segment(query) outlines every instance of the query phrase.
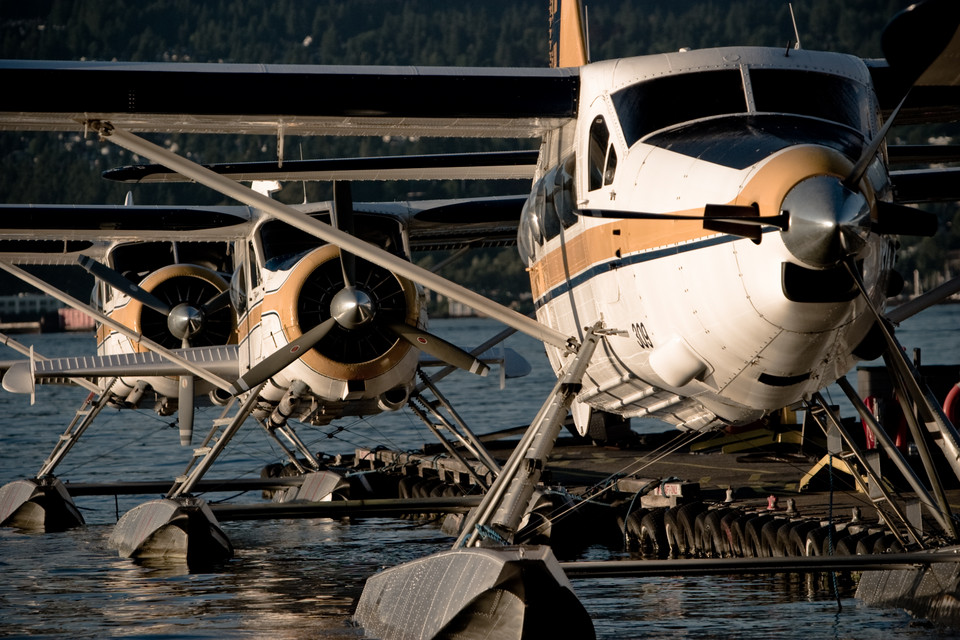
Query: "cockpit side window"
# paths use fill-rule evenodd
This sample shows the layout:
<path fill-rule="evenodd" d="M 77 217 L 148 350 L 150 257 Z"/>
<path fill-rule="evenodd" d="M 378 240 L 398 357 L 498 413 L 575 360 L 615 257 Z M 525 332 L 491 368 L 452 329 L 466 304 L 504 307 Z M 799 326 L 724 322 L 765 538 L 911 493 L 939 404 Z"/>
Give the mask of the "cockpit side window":
<path fill-rule="evenodd" d="M 613 145 L 609 145 L 604 173 L 604 186 L 612 184 L 616 172 L 617 160 L 617 156 Z"/>
<path fill-rule="evenodd" d="M 631 146 L 645 135 L 670 126 L 712 116 L 748 112 L 740 69 L 724 69 L 715 71 L 695 72 L 665 76 L 631 85 L 612 94 L 613 101 L 627 145 Z"/>
<path fill-rule="evenodd" d="M 616 152 L 610 141 L 609 131 L 603 117 L 598 115 L 591 124 L 589 140 L 588 161 L 589 190 L 592 191 L 612 183 L 615 174 L 617 162 Z"/>

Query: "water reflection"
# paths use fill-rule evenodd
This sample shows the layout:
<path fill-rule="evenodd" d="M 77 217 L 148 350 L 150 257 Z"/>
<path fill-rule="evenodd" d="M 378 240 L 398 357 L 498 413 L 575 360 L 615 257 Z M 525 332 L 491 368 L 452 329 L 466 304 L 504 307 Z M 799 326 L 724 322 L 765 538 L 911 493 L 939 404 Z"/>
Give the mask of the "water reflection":
<path fill-rule="evenodd" d="M 117 516 L 147 499 L 142 497 L 77 498 L 89 526 L 64 533 L 28 534 L 0 528 L 0 635 L 94 638 L 120 635 L 133 638 L 269 638 L 279 640 L 358 638 L 364 634 L 349 621 L 366 578 L 381 569 L 448 548 L 453 543 L 433 525 L 403 520 L 374 519 L 347 521 L 321 519 L 274 522 L 225 522 L 223 527 L 238 552 L 234 559 L 212 570 L 192 573 L 185 565 L 140 565 L 119 557 L 106 543 Z M 938 632 L 914 621 L 903 611 L 862 607 L 852 598 L 851 586 L 840 583 L 841 612 L 830 587 L 798 577 L 759 576 L 753 577 L 719 576 L 695 578 L 592 579 L 574 581 L 575 590 L 593 619 L 599 638 L 667 637 L 686 638 L 904 638 L 910 640 L 937 637 Z M 66 482 L 171 478 L 183 471 L 187 457 L 169 423 L 145 413 L 107 411 L 71 453 L 60 474 Z M 4 425 L 0 435 L 0 483 L 35 473 L 87 392 L 68 388 L 40 387 L 38 404 L 31 407 L 26 398 L 0 392 Z M 517 335 L 509 343 L 535 365 L 531 377 L 508 382 L 507 390 L 500 393 L 495 375 L 485 379 L 455 373 L 441 389 L 478 434 L 520 424 L 537 411 L 530 398 L 542 398 L 553 382 L 540 344 Z M 376 421 L 360 421 L 334 438 L 326 437 L 333 429 L 302 430 L 312 449 L 347 454 L 357 445 L 373 445 L 384 436 L 399 447 L 420 446 L 430 435 L 402 412 Z M 215 477 L 255 476 L 263 464 L 279 459 L 256 428 L 244 431 L 215 469 Z M 438 322 L 432 327 L 442 336 L 460 344 L 475 344 L 500 330 L 496 322 L 479 320 L 466 323 Z M 37 336 L 39 352 L 54 356 L 65 345 L 71 356 L 92 351 L 91 336 Z M 935 353 L 957 354 L 958 309 L 946 310 L 935 332 L 948 333 L 955 349 L 925 350 L 931 363 Z M 599 560 L 619 557 L 619 551 L 593 546 L 583 559 Z M 475 402 L 484 393 L 496 402 Z M 917 337 L 931 334 L 915 329 Z M 251 494 L 240 501 L 259 499 Z"/>

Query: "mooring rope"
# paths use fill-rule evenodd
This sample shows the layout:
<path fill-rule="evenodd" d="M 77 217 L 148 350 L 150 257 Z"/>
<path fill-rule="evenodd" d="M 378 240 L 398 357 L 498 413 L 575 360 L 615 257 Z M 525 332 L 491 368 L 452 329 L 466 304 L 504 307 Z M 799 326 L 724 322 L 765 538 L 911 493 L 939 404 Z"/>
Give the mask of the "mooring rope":
<path fill-rule="evenodd" d="M 609 475 L 602 481 L 589 488 L 578 502 L 563 505 L 551 512 L 543 515 L 545 522 L 538 526 L 534 532 L 557 520 L 588 503 L 594 501 L 608 491 L 617 486 L 617 480 L 625 476 L 637 473 L 641 471 L 690 444 L 706 432 L 692 431 L 680 433 L 671 440 L 652 452 L 648 458 L 636 460 L 625 466 L 620 470 Z M 655 486 L 670 480 L 657 479 L 650 483 Z M 641 491 L 650 491 L 645 486 Z"/>

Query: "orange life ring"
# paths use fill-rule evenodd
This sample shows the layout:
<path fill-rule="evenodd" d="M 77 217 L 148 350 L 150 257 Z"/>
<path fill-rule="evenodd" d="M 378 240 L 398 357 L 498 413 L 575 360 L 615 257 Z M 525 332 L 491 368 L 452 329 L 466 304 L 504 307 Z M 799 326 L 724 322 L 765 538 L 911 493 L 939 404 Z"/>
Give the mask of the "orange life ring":
<path fill-rule="evenodd" d="M 960 410 L 960 383 L 956 383 L 951 389 L 947 395 L 943 407 L 944 413 L 949 421 L 955 426 L 957 427 Z"/>
<path fill-rule="evenodd" d="M 897 423 L 896 432 L 892 436 L 894 446 L 901 451 L 905 451 L 908 443 L 908 427 L 906 419 L 894 397 L 890 399 L 894 404 L 890 410 L 888 418 L 891 422 L 896 419 Z M 868 426 L 864 423 L 863 427 L 865 434 L 867 449 L 874 449 L 878 446 L 874 435 Z M 868 409 L 874 416 L 878 416 L 878 408 L 879 398 L 870 395 L 864 402 Z"/>

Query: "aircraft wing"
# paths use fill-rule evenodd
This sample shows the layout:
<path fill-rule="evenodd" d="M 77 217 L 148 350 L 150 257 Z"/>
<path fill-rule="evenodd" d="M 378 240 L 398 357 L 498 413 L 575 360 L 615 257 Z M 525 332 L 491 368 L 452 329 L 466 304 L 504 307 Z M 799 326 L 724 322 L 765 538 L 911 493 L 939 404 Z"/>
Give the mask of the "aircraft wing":
<path fill-rule="evenodd" d="M 240 206 L 192 207 L 81 205 L 42 205 L 14 204 L 0 206 L 0 259 L 19 264 L 75 264 L 79 254 L 97 257 L 103 254 L 109 242 L 169 239 L 173 235 L 186 241 L 227 241 L 245 238 L 256 216 L 252 209 Z M 354 208 L 359 212 L 386 215 L 397 219 L 407 230 L 413 251 L 449 250 L 469 246 L 475 248 L 514 245 L 521 211 L 526 195 L 516 196 L 438 200 L 412 202 L 357 203 Z"/>
<path fill-rule="evenodd" d="M 194 207 L 82 205 L 52 205 L 10 204 L 0 206 L 0 227 L 3 231 L 0 241 L 0 259 L 21 264 L 73 264 L 80 253 L 95 257 L 101 255 L 109 242 L 162 240 L 175 236 L 185 240 L 208 241 L 227 241 L 245 237 L 252 219 L 251 209 L 244 207 Z"/>
<path fill-rule="evenodd" d="M 475 357 L 489 366 L 501 365 L 504 378 L 517 378 L 527 376 L 532 370 L 531 364 L 520 354 L 510 347 L 497 346 L 488 349 Z M 425 353 L 422 353 L 419 360 L 420 367 L 448 366 L 446 362 L 436 359 Z"/>
<path fill-rule="evenodd" d="M 0 130 L 84 130 L 90 120 L 106 121 L 124 130 L 205 133 L 290 135 L 390 135 L 512 138 L 535 137 L 568 121 L 576 116 L 579 77 L 577 69 L 283 65 L 190 63 L 81 62 L 0 60 L 0 86 L 11 87 L 0 104 Z"/>
<path fill-rule="evenodd" d="M 453 250 L 468 247 L 475 248 L 509 246 L 515 245 L 521 210 L 527 195 L 421 201 L 370 203 L 355 203 L 355 211 L 387 215 L 398 219 L 406 229 L 411 251 Z"/>
<path fill-rule="evenodd" d="M 893 185 L 895 202 L 909 204 L 929 202 L 945 202 L 960 201 L 960 168 L 935 168 L 931 169 L 904 170 L 891 172 L 891 180 Z"/>
<path fill-rule="evenodd" d="M 54 382 L 69 378 L 97 378 L 118 376 L 141 377 L 191 375 L 185 369 L 154 352 L 142 352 L 131 354 L 55 358 L 34 361 L 35 379 L 42 382 Z M 228 380 L 236 379 L 239 375 L 239 365 L 236 345 L 228 345 L 174 350 L 176 354 L 197 365 Z M 4 390 L 15 393 L 30 393 L 32 386 L 30 362 L 21 360 L 0 365 L 9 365 L 1 383 Z"/>
<path fill-rule="evenodd" d="M 320 181 L 343 180 L 355 181 L 374 180 L 412 180 L 533 179 L 539 151 L 534 150 L 515 151 L 394 156 L 355 158 L 323 159 L 228 163 L 203 165 L 210 170 L 238 181 L 272 180 L 281 181 Z M 162 165 L 148 164 L 121 167 L 104 172 L 103 178 L 128 183 L 190 182 L 187 178 Z"/>

